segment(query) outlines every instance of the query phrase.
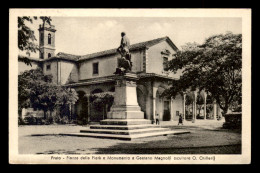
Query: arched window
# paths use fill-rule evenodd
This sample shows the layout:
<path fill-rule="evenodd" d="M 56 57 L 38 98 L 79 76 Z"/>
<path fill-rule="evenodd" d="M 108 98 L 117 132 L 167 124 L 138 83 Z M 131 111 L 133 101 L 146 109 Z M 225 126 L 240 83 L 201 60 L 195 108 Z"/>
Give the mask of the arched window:
<path fill-rule="evenodd" d="M 51 44 L 51 34 L 48 34 L 48 44 Z"/>
<path fill-rule="evenodd" d="M 52 57 L 51 56 L 51 53 L 48 53 L 48 58 Z"/>

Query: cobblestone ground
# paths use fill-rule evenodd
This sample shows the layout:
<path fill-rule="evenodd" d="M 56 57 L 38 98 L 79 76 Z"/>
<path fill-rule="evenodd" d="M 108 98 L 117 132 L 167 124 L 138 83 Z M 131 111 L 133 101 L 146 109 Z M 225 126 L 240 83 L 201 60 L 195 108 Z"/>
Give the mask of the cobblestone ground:
<path fill-rule="evenodd" d="M 53 125 L 21 126 L 18 128 L 19 132 L 19 153 L 22 154 L 241 154 L 241 132 L 234 130 L 227 130 L 221 129 L 222 122 L 217 122 L 218 124 L 212 122 L 203 124 L 186 122 L 184 126 L 177 126 L 177 122 L 162 122 L 161 127 L 169 127 L 173 129 L 182 128 L 190 131 L 192 133 L 173 136 L 163 136 L 138 139 L 131 141 L 123 141 L 110 139 L 106 139 L 83 137 L 63 136 L 57 135 L 60 133 L 73 133 L 83 129 L 87 129 L 88 127 L 73 125 Z"/>

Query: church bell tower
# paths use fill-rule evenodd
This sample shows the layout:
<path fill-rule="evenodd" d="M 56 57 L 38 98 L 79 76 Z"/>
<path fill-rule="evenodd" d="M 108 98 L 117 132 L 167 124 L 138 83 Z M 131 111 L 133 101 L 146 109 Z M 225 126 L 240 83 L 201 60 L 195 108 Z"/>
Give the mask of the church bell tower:
<path fill-rule="evenodd" d="M 55 56 L 55 31 L 56 33 L 55 27 L 54 25 L 50 25 L 44 24 L 46 25 L 42 24 L 44 25 L 39 25 L 39 50 L 39 58 L 42 59 L 47 59 L 51 57 Z"/>

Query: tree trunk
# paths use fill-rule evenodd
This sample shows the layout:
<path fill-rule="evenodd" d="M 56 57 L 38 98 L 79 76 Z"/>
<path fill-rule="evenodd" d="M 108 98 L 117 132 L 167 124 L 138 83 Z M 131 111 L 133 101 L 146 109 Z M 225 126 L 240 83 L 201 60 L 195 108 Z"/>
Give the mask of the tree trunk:
<path fill-rule="evenodd" d="M 71 116 L 72 112 L 72 106 L 73 105 L 69 104 L 69 115 L 68 119 L 71 120 L 72 114 Z"/>
<path fill-rule="evenodd" d="M 46 110 L 42 110 L 44 111 L 44 119 L 47 119 Z"/>
<path fill-rule="evenodd" d="M 223 111 L 224 116 L 226 114 L 228 110 L 228 106 L 226 106 L 222 109 Z"/>
<path fill-rule="evenodd" d="M 19 118 L 22 118 L 22 109 L 18 109 L 18 114 Z"/>

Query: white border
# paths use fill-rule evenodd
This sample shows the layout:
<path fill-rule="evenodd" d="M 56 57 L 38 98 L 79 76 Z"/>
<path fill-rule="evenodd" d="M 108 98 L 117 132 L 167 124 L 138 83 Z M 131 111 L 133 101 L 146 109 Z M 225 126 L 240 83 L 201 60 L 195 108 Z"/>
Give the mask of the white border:
<path fill-rule="evenodd" d="M 251 9 L 76 9 L 9 9 L 9 55 L 10 53 L 9 62 L 9 140 L 9 162 L 13 164 L 84 164 L 249 164 L 251 161 Z M 18 155 L 18 122 L 17 118 L 18 98 L 18 89 L 17 91 L 18 82 L 17 78 L 18 74 L 18 66 L 17 57 L 18 53 L 17 40 L 17 16 L 57 16 L 70 17 L 74 16 L 105 17 L 242 17 L 242 23 L 243 50 L 242 55 L 243 58 L 242 63 L 242 79 L 243 83 L 242 88 L 242 94 L 243 96 L 242 101 L 243 105 L 242 128 L 242 155 L 206 155 L 209 156 L 215 156 L 216 161 L 198 160 L 178 161 L 174 160 L 168 161 L 159 161 L 151 160 L 153 161 L 139 160 L 131 160 L 126 162 L 122 161 L 113 161 L 103 160 L 99 161 L 93 160 L 83 161 L 69 161 L 65 160 L 57 161 L 50 160 L 51 155 Z M 118 156 L 128 156 L 132 157 L 141 156 L 170 156 L 173 158 L 174 156 L 197 157 L 201 155 L 115 155 Z M 90 156 L 100 156 L 105 157 L 109 155 L 87 155 Z M 72 155 L 75 156 L 81 157 L 86 155 Z M 65 155 L 54 155 L 57 156 L 67 157 Z"/>

